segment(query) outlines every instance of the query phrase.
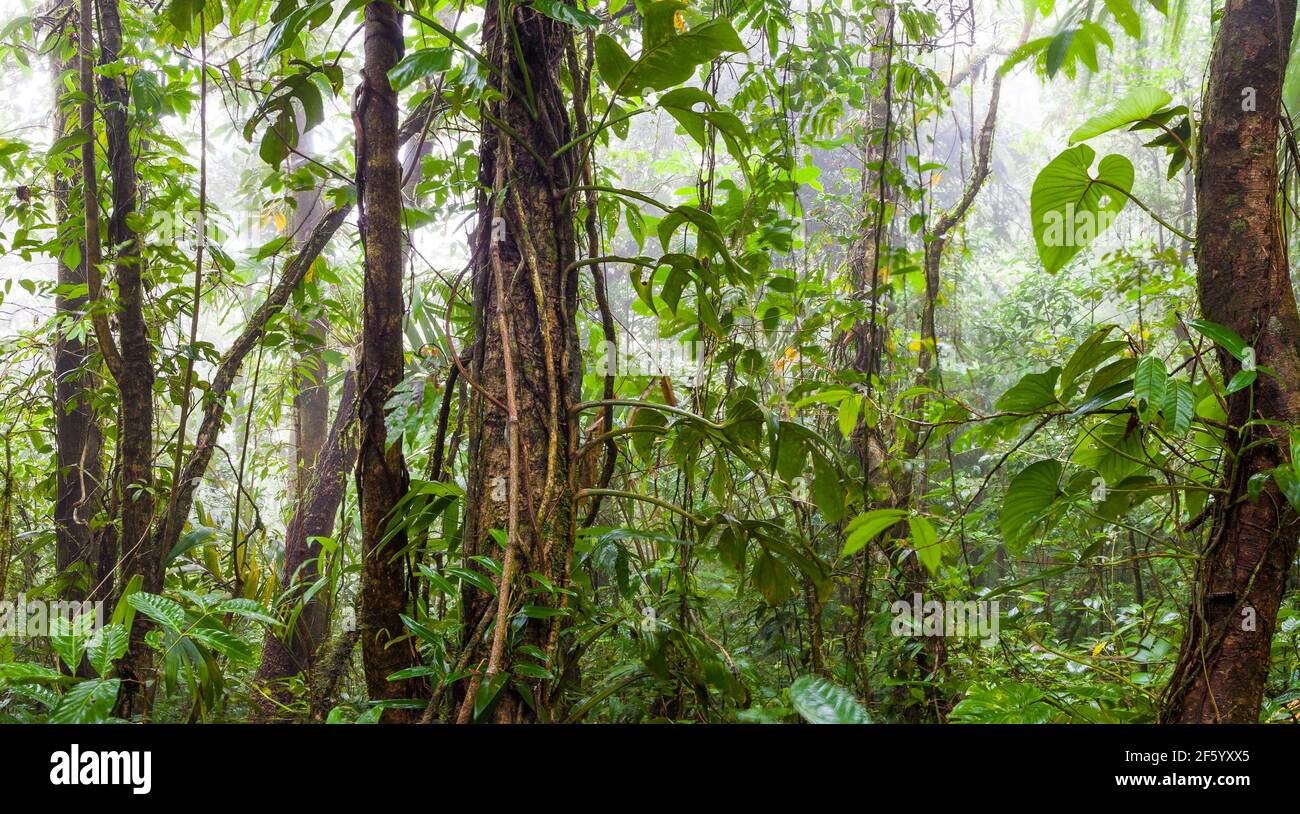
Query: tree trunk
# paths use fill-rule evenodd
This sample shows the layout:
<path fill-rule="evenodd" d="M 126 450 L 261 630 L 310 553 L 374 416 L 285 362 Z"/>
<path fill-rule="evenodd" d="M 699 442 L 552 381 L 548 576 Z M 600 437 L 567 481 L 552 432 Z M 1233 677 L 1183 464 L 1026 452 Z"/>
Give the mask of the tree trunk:
<path fill-rule="evenodd" d="M 156 551 L 150 533 L 154 501 L 152 493 L 153 370 L 148 327 L 145 320 L 143 268 L 137 238 L 128 220 L 138 207 L 135 162 L 128 131 L 129 94 L 121 76 L 99 78 L 106 132 L 113 207 L 108 226 L 109 243 L 116 251 L 114 267 L 118 291 L 118 317 L 121 348 L 121 375 L 117 382 L 121 400 L 122 426 L 120 449 L 121 533 L 120 537 L 122 584 L 135 575 L 142 576 L 141 590 L 157 594 L 163 587 L 162 552 Z M 123 717 L 145 714 L 148 704 L 145 688 L 152 656 L 144 640 L 146 625 L 144 614 L 137 614 L 131 633 L 131 646 L 120 666 L 122 684 L 116 712 Z M 122 32 L 117 0 L 101 0 L 99 7 L 101 26 L 101 64 L 117 62 L 122 46 Z"/>
<path fill-rule="evenodd" d="M 328 316 L 322 313 L 311 320 L 309 332 L 320 342 L 298 360 L 299 371 L 295 376 L 294 411 L 294 443 L 296 455 L 295 484 L 298 501 L 306 497 L 306 489 L 312 480 L 315 466 L 330 428 L 328 375 L 329 369 L 323 353 L 330 325 Z M 323 213 L 320 190 L 315 188 L 297 192 L 294 197 L 295 207 L 289 222 L 289 236 L 294 245 L 302 245 L 320 220 Z M 299 149 L 303 154 L 311 154 L 314 131 L 307 131 L 300 140 Z M 305 126 L 305 116 L 299 115 L 299 130 Z M 300 159 L 299 164 L 305 163 L 305 159 Z"/>
<path fill-rule="evenodd" d="M 408 589 L 405 533 L 397 533 L 385 541 L 390 512 L 407 491 L 408 477 L 400 438 L 387 438 L 385 405 L 404 374 L 403 323 L 405 308 L 402 288 L 404 260 L 397 96 L 388 80 L 388 72 L 405 53 L 401 17 L 396 6 L 375 2 L 365 7 L 365 65 L 353 115 L 356 124 L 358 193 L 361 204 L 360 226 L 365 255 L 364 328 L 359 370 L 361 437 L 357 475 L 362 524 L 363 571 L 358 622 L 367 687 L 371 700 L 414 698 L 420 694 L 420 686 L 412 680 L 389 682 L 390 674 L 418 663 L 418 653 L 399 616 L 407 610 Z M 415 719 L 409 710 L 389 709 L 383 720 L 403 723 Z"/>
<path fill-rule="evenodd" d="M 286 529 L 284 568 L 281 583 L 287 593 L 295 596 L 295 605 L 320 576 L 319 558 L 322 550 L 317 538 L 333 536 L 336 517 L 346 489 L 348 475 L 355 465 L 357 457 L 357 435 L 354 429 L 357 404 L 356 372 L 349 371 L 342 387 L 338 410 L 314 467 L 310 483 L 301 487 L 298 505 Z M 312 672 L 318 650 L 328 635 L 327 608 L 318 593 L 303 605 L 292 630 L 284 640 L 269 632 L 265 637 L 261 663 L 256 677 L 257 684 L 269 685 L 297 674 Z M 280 687 L 267 686 L 270 696 L 282 705 L 291 699 Z M 262 701 L 265 714 L 275 716 L 279 708 L 276 704 Z"/>
<path fill-rule="evenodd" d="M 70 599 L 80 600 L 95 590 L 98 577 L 97 535 L 92 532 L 89 522 L 100 506 L 102 470 L 102 431 L 90 400 L 95 381 L 91 365 L 92 351 L 82 340 L 61 331 L 54 341 L 54 407 L 56 427 L 56 499 L 54 513 L 56 544 L 56 569 L 70 580 L 64 591 Z M 62 103 L 63 73 L 68 66 L 56 59 L 53 64 L 55 105 L 55 139 L 66 136 L 69 124 L 66 108 Z M 73 233 L 65 227 L 68 221 L 69 178 L 57 172 L 52 180 L 60 236 L 68 237 Z M 84 241 L 79 241 L 81 261 L 71 268 L 59 257 L 57 279 L 60 290 L 87 284 Z M 68 297 L 61 293 L 56 297 L 56 312 L 59 318 L 70 323 L 80 320 L 89 298 L 84 294 Z M 69 169 L 77 175 L 75 163 Z"/>
<path fill-rule="evenodd" d="M 1288 462 L 1287 426 L 1300 418 L 1300 321 L 1289 276 L 1287 253 L 1279 219 L 1277 156 L 1281 92 L 1296 9 L 1296 0 L 1246 0 L 1226 4 L 1212 54 L 1199 146 L 1196 252 L 1201 309 L 1205 318 L 1235 330 L 1253 349 L 1260 372 L 1254 386 L 1228 396 L 1228 423 L 1232 428 L 1250 427 L 1227 433 L 1226 496 L 1216 507 L 1206 546 L 1199 561 L 1184 641 L 1159 717 L 1166 722 L 1256 722 L 1260 711 L 1276 618 L 1300 531 L 1300 519 L 1270 477 L 1258 498 L 1247 497 L 1251 478 Z M 1221 348 L 1217 351 L 1225 381 L 1241 370 L 1241 363 Z"/>
<path fill-rule="evenodd" d="M 462 596 L 462 618 L 476 673 L 463 695 L 458 721 L 469 721 L 479 691 L 495 693 L 494 721 L 548 720 L 546 684 L 532 682 L 530 704 L 514 686 L 500 689 L 515 645 L 532 644 L 555 656 L 559 619 L 528 619 L 520 630 L 509 624 L 523 602 L 513 584 L 517 575 L 537 572 L 561 588 L 567 583 L 574 534 L 570 460 L 577 427 L 568 409 L 581 398 L 581 364 L 576 331 L 577 275 L 570 270 L 576 253 L 573 204 L 566 193 L 577 177 L 575 153 L 586 149 L 585 142 L 542 165 L 534 156 L 552 156 L 571 139 L 569 113 L 558 77 L 572 29 L 525 6 L 505 7 L 489 3 L 483 30 L 483 52 L 500 73 L 492 75 L 502 96 L 486 109 L 522 142 L 484 118 L 480 160 L 481 192 L 472 250 L 476 340 L 472 364 L 473 394 L 470 407 L 468 494 L 464 539 L 465 567 L 483 570 L 467 558 L 481 554 L 504 564 L 497 597 L 467 585 Z M 529 604 L 560 604 L 561 597 L 530 596 Z M 536 115 L 518 94 L 531 87 Z M 505 550 L 491 537 L 494 528 L 505 531 Z M 472 636 L 475 629 L 491 630 L 486 641 Z M 493 613 L 497 625 L 478 624 Z"/>

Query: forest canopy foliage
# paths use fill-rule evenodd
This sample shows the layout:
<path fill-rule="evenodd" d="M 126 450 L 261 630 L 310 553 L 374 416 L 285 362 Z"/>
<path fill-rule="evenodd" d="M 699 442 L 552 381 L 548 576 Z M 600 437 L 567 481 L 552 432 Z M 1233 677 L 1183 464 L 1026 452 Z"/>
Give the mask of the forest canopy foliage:
<path fill-rule="evenodd" d="M 0 36 L 0 69 L 11 92 L 0 108 L 0 721 L 657 722 L 1291 722 L 1300 711 L 1300 607 L 1289 588 L 1300 530 L 1300 325 L 1290 279 L 1300 65 L 1291 56 L 1295 0 L 1223 4 L 1175 0 L 161 0 L 9 0 Z"/>

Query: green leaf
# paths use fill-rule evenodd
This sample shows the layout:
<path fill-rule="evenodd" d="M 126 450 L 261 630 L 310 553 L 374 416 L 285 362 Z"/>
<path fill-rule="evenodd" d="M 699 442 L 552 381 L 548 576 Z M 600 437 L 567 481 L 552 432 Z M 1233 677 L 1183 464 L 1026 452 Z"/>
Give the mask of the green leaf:
<path fill-rule="evenodd" d="M 622 92 L 639 95 L 646 90 L 663 90 L 683 83 L 692 76 L 698 66 L 709 62 L 726 52 L 744 52 L 744 46 L 727 18 L 719 17 L 680 34 L 674 32 L 670 21 L 666 34 L 661 31 L 652 36 L 648 33 L 646 46 L 637 60 L 621 81 Z M 647 28 L 656 11 L 666 7 L 681 8 L 685 5 L 675 0 L 667 0 L 652 5 L 647 14 Z"/>
<path fill-rule="evenodd" d="M 1106 338 L 1115 326 L 1109 325 L 1097 330 L 1081 343 L 1067 362 L 1061 374 L 1058 388 L 1061 400 L 1067 402 L 1073 397 L 1081 377 L 1124 348 L 1128 344 L 1120 340 L 1106 341 Z"/>
<path fill-rule="evenodd" d="M 1189 430 L 1194 413 L 1195 403 L 1194 393 L 1190 383 L 1184 380 L 1175 379 L 1169 381 L 1166 391 L 1165 402 L 1162 412 L 1166 421 L 1166 425 L 1171 433 L 1175 435 L 1183 435 Z"/>
<path fill-rule="evenodd" d="M 999 410 L 1009 412 L 1033 412 L 1044 407 L 1059 405 L 1056 393 L 1056 383 L 1061 373 L 1061 367 L 1054 366 L 1047 371 L 1027 374 L 1015 385 L 1006 391 L 994 405 Z"/>
<path fill-rule="evenodd" d="M 1105 112 L 1089 119 L 1070 135 L 1068 143 L 1072 145 L 1109 131 L 1147 119 L 1154 113 L 1172 102 L 1171 96 L 1162 89 L 1142 84 L 1133 88 L 1112 107 Z M 1113 2 L 1123 3 L 1127 0 L 1107 0 L 1108 7 Z"/>
<path fill-rule="evenodd" d="M 1128 413 L 1116 413 L 1084 428 L 1072 458 L 1075 463 L 1085 468 L 1095 470 L 1109 484 L 1116 484 L 1143 468 L 1142 461 L 1147 458 L 1147 452 L 1144 448 L 1142 425 L 1131 421 L 1132 416 Z"/>
<path fill-rule="evenodd" d="M 1037 175 L 1031 193 L 1031 217 L 1034 236 L 1040 260 L 1049 273 L 1055 273 L 1111 226 L 1115 217 L 1127 204 L 1134 177 L 1133 164 L 1124 156 L 1113 154 L 1101 159 L 1095 179 L 1090 173 L 1096 153 L 1086 145 L 1078 145 L 1061 153 Z"/>
<path fill-rule="evenodd" d="M 179 557 L 190 550 L 202 545 L 209 539 L 215 535 L 217 530 L 208 526 L 197 525 L 188 532 L 184 534 L 164 560 L 164 566 L 169 566 Z"/>
<path fill-rule="evenodd" d="M 908 518 L 911 541 L 920 562 L 931 575 L 936 574 L 942 562 L 942 552 L 938 539 L 936 531 L 925 517 L 918 515 L 913 515 Z"/>
<path fill-rule="evenodd" d="M 1129 36 L 1135 39 L 1141 39 L 1141 30 L 1140 17 L 1128 0 L 1105 0 L 1105 4 L 1120 25 Z"/>
<path fill-rule="evenodd" d="M 795 680 L 789 690 L 791 700 L 796 710 L 805 721 L 812 724 L 866 724 L 871 723 L 865 709 L 847 689 L 822 677 L 806 675 Z"/>
<path fill-rule="evenodd" d="M 1046 48 L 1045 67 L 1049 77 L 1054 76 L 1061 68 L 1069 51 L 1071 42 L 1078 29 L 1066 29 L 1057 33 L 1052 39 Z"/>
<path fill-rule="evenodd" d="M 1226 394 L 1231 394 L 1251 386 L 1255 381 L 1257 377 L 1257 370 L 1239 370 L 1232 378 L 1229 382 L 1226 388 Z"/>
<path fill-rule="evenodd" d="M 1062 464 L 1054 460 L 1042 460 L 1025 467 L 1011 481 L 1004 497 L 1001 512 L 1001 530 L 1009 552 L 1019 555 L 1041 526 L 1044 518 L 1060 494 L 1059 483 L 1062 472 Z"/>
<path fill-rule="evenodd" d="M 144 614 L 173 632 L 181 633 L 186 626 L 186 617 L 184 609 L 176 602 L 168 598 L 154 594 L 140 592 L 130 595 L 127 600 L 131 607 Z"/>
<path fill-rule="evenodd" d="M 421 78 L 449 70 L 453 65 L 454 50 L 449 47 L 419 49 L 408 54 L 389 71 L 389 79 L 394 90 L 401 90 Z"/>
<path fill-rule="evenodd" d="M 819 452 L 813 455 L 814 477 L 812 487 L 812 495 L 815 503 L 828 523 L 836 523 L 843 517 L 845 508 L 843 483 L 835 466 Z"/>
<path fill-rule="evenodd" d="M 217 614 L 224 614 L 229 613 L 269 625 L 278 627 L 281 623 L 268 609 L 255 600 L 244 598 L 234 598 L 222 602 L 213 609 Z"/>
<path fill-rule="evenodd" d="M 792 593 L 796 585 L 794 576 L 784 564 L 765 549 L 755 562 L 751 576 L 754 584 L 769 605 L 776 606 L 786 601 Z"/>
<path fill-rule="evenodd" d="M 51 712 L 48 719 L 49 723 L 66 724 L 86 724 L 103 722 L 108 718 L 119 688 L 120 680 L 115 678 L 107 680 L 89 680 L 79 683 L 66 693 Z"/>
<path fill-rule="evenodd" d="M 1300 478 L 1291 466 L 1281 466 L 1272 470 L 1273 477 L 1279 488 L 1294 510 L 1300 511 Z"/>
<path fill-rule="evenodd" d="M 899 509 L 877 509 L 860 514 L 846 529 L 847 535 L 841 556 L 848 556 L 854 554 L 882 532 L 903 520 L 907 515 L 907 511 Z"/>
<path fill-rule="evenodd" d="M 254 655 L 251 645 L 233 633 L 222 628 L 212 627 L 200 627 L 196 626 L 187 631 L 188 637 L 206 645 L 215 651 L 229 658 L 236 663 L 247 664 L 254 662 Z"/>
<path fill-rule="evenodd" d="M 667 426 L 666 416 L 656 408 L 635 409 L 627 425 L 629 430 L 634 430 L 631 434 L 633 448 L 640 461 L 649 462 L 653 459 L 656 440 L 663 432 Z"/>
<path fill-rule="evenodd" d="M 1195 319 L 1188 322 L 1188 325 L 1226 350 L 1236 359 L 1241 360 L 1248 345 L 1236 332 L 1225 326 L 1203 319 Z"/>
<path fill-rule="evenodd" d="M 567 4 L 561 0 L 533 0 L 531 7 L 549 17 L 577 28 L 599 28 L 602 24 L 601 19 L 590 13 Z"/>
<path fill-rule="evenodd" d="M 108 624 L 98 630 L 88 644 L 88 657 L 91 665 L 101 677 L 108 675 L 112 669 L 113 663 L 125 654 L 129 645 L 129 634 L 127 628 L 119 624 Z"/>
<path fill-rule="evenodd" d="M 1138 362 L 1134 378 L 1134 395 L 1137 401 L 1139 417 L 1148 422 L 1165 403 L 1167 372 L 1163 359 L 1153 355 L 1148 355 L 1141 358 Z"/>
<path fill-rule="evenodd" d="M 837 417 L 837 424 L 842 437 L 850 438 L 855 430 L 863 404 L 864 398 L 855 395 L 840 402 Z"/>
<path fill-rule="evenodd" d="M 595 44 L 595 51 L 598 73 L 603 82 L 612 90 L 618 88 L 622 85 L 624 77 L 632 70 L 633 62 L 619 43 L 607 35 L 601 34 L 596 37 Z"/>

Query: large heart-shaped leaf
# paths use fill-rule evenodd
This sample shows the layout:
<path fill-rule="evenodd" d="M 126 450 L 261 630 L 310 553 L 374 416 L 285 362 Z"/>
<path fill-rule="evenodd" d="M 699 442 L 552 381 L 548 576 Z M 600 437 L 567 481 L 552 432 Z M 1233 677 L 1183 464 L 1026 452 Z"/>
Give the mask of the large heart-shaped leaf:
<path fill-rule="evenodd" d="M 1060 494 L 1059 483 L 1062 471 L 1060 462 L 1048 459 L 1036 462 L 1026 467 L 1011 480 L 1003 500 L 1001 511 L 1001 529 L 1008 548 L 1014 555 L 1024 550 L 1025 544 L 1032 538 L 1040 523 Z"/>
<path fill-rule="evenodd" d="M 1090 173 L 1096 153 L 1086 145 L 1078 145 L 1061 153 L 1041 171 L 1035 180 L 1031 194 L 1031 215 L 1034 236 L 1041 262 L 1049 273 L 1057 272 L 1112 224 L 1115 216 L 1126 206 L 1134 178 L 1133 166 L 1129 159 L 1117 154 L 1106 155 L 1099 163 L 1096 177 Z"/>

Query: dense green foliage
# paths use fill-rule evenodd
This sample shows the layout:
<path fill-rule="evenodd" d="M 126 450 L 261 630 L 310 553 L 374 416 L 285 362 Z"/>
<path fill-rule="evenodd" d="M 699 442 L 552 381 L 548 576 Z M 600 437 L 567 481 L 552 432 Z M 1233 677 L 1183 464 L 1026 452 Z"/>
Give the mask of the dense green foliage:
<path fill-rule="evenodd" d="M 569 189 L 581 231 L 577 322 L 584 370 L 572 496 L 579 520 L 567 585 L 524 573 L 511 623 L 561 617 L 555 649 L 512 643 L 508 671 L 488 677 L 472 706 L 482 719 L 503 687 L 552 686 L 556 721 L 754 721 L 1153 722 L 1178 649 L 1212 496 L 1223 493 L 1225 397 L 1270 374 L 1233 330 L 1196 318 L 1192 141 L 1212 30 L 1209 8 L 1183 0 L 983 2 L 965 6 L 907 0 L 498 2 L 530 8 L 573 29 L 560 80 L 574 107 L 575 138 L 562 148 L 592 162 L 591 183 Z M 327 657 L 274 698 L 279 718 L 378 721 L 348 635 L 361 574 L 358 499 L 351 477 L 310 585 L 284 575 L 285 537 L 297 501 L 295 398 L 325 369 L 333 415 L 361 329 L 362 250 L 353 214 L 256 336 L 229 394 L 212 392 L 218 367 L 301 247 L 304 200 L 321 189 L 321 210 L 356 204 L 353 94 L 361 64 L 361 1 L 122 0 L 123 52 L 97 74 L 127 78 L 127 120 L 141 189 L 137 212 L 153 366 L 155 514 L 163 516 L 210 400 L 228 399 L 219 437 L 157 594 L 117 574 L 102 629 L 0 639 L 0 721 L 109 720 L 133 618 L 145 615 L 157 673 L 152 721 L 245 721 L 272 697 L 255 678 L 266 633 L 284 634 L 309 600 L 323 601 L 331 625 Z M 470 1 L 420 0 L 402 6 L 406 53 L 390 75 L 405 120 L 421 109 L 403 199 L 408 241 L 405 378 L 389 403 L 389 437 L 402 437 L 411 486 L 389 523 L 405 533 L 410 592 L 404 620 L 421 662 L 395 678 L 417 678 L 440 717 L 479 665 L 461 663 L 464 587 L 498 591 L 502 557 L 462 557 L 467 383 L 454 362 L 477 341 L 466 241 L 479 191 L 479 137 L 495 87 L 479 46 L 483 8 Z M 107 139 L 77 128 L 76 7 L 65 2 L 16 12 L 0 37 L 0 71 L 30 88 L 0 108 L 0 168 L 5 180 L 0 391 L 0 599 L 98 595 L 93 567 L 56 567 L 55 337 L 87 342 L 83 397 L 103 434 L 104 499 L 94 502 L 91 530 L 112 529 L 131 494 L 113 485 L 119 451 L 119 392 L 95 346 L 91 311 L 115 312 L 111 262 L 102 299 L 71 311 L 54 303 L 88 296 L 87 284 L 58 285 L 54 264 L 78 267 L 84 247 L 81 145 Z M 1300 697 L 1300 609 L 1290 596 L 1280 610 L 1261 721 L 1289 720 Z M 895 601 L 982 602 L 1000 616 L 991 636 L 927 636 L 903 626 Z M 1289 464 L 1266 474 L 1300 510 L 1300 473 Z M 610 351 L 592 270 L 604 280 L 618 350 Z M 1217 345 L 1247 364 L 1225 382 L 1212 353 Z M 195 302 L 196 230 L 209 233 Z M 618 452 L 610 478 L 600 475 L 607 442 Z M 1286 193 L 1294 198 L 1291 157 L 1284 158 Z M 104 211 L 112 183 L 100 166 Z"/>

